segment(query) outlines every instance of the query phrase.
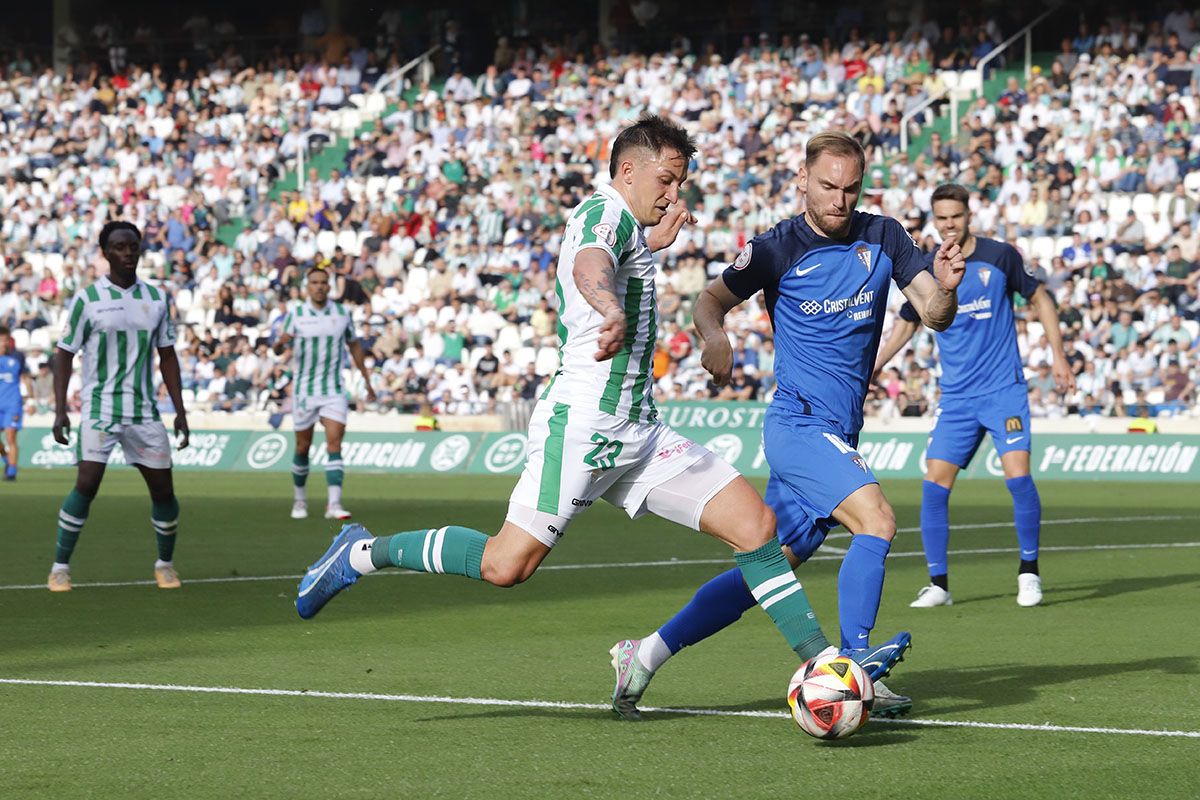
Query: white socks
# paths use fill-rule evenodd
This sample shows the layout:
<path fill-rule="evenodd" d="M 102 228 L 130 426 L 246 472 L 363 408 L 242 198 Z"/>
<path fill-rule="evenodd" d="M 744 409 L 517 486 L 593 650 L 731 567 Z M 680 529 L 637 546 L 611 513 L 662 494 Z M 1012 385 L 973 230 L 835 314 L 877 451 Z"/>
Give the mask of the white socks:
<path fill-rule="evenodd" d="M 361 540 L 356 542 L 352 545 L 349 557 L 350 566 L 356 571 L 363 575 L 371 573 L 377 569 L 373 564 L 371 556 L 373 546 L 377 539 L 373 538 L 368 540 Z"/>
<path fill-rule="evenodd" d="M 328 485 L 328 505 L 332 507 L 341 507 L 342 485 Z"/>
<path fill-rule="evenodd" d="M 655 632 L 642 639 L 637 650 L 637 657 L 644 667 L 652 672 L 657 671 L 659 667 L 669 659 L 672 654 L 669 648 L 656 630 Z"/>

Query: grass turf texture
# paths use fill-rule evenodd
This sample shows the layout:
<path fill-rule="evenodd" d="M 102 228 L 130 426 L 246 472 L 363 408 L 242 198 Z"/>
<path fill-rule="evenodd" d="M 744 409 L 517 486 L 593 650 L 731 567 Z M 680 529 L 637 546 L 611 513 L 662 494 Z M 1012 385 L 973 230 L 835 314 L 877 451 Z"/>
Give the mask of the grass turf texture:
<path fill-rule="evenodd" d="M 1195 797 L 1200 740 L 1083 732 L 971 729 L 876 722 L 845 743 L 820 743 L 783 718 L 705 717 L 659 712 L 630 725 L 599 709 L 521 708 L 289 696 L 274 697 L 0 684 L 0 774 L 5 797 L 191 797 L 765 797 L 800 791 L 863 791 L 907 798 Z M 168 593 L 147 585 L 90 588 L 79 584 L 151 580 L 155 551 L 147 496 L 135 472 L 114 468 L 106 478 L 72 562 L 76 591 L 58 596 L 43 589 L 0 589 L 0 677 L 605 703 L 612 686 L 607 650 L 616 639 L 648 633 L 730 561 L 724 545 L 653 518 L 634 522 L 599 504 L 577 520 L 545 565 L 713 559 L 721 563 L 547 570 L 510 592 L 452 577 L 396 574 L 367 578 L 306 624 L 292 607 L 296 579 L 189 584 L 189 579 L 298 574 L 322 552 L 337 524 L 319 519 L 291 521 L 288 476 L 177 474 L 183 511 L 176 559 L 185 587 Z M 915 699 L 913 719 L 1200 731 L 1196 614 L 1200 548 L 1042 551 L 1046 604 L 1031 610 L 1015 606 L 1015 534 L 1004 527 L 960 530 L 952 535 L 951 550 L 1005 548 L 1000 554 L 951 555 L 953 608 L 908 609 L 925 571 L 918 533 L 901 533 L 894 548 L 877 634 L 911 629 L 916 647 L 887 683 Z M 796 662 L 764 613 L 753 609 L 739 624 L 671 661 L 651 686 L 643 705 L 783 713 L 785 686 Z M 1043 548 L 1200 541 L 1200 515 L 1191 486 L 1046 482 L 1041 487 L 1046 519 L 1185 516 L 1180 520 L 1047 525 Z M 454 523 L 493 532 L 501 522 L 512 479 L 349 476 L 346 505 L 376 533 Z M 56 511 L 71 482 L 68 471 L 25 471 L 17 484 L 0 484 L 4 536 L 0 586 L 43 582 L 52 556 Z M 1011 521 L 1008 493 L 998 481 L 961 483 L 951 500 L 953 525 Z M 836 557 L 806 564 L 799 573 L 829 634 L 836 633 Z M 919 481 L 887 482 L 901 528 L 918 525 Z M 310 487 L 311 506 L 320 510 L 324 487 L 319 475 Z"/>

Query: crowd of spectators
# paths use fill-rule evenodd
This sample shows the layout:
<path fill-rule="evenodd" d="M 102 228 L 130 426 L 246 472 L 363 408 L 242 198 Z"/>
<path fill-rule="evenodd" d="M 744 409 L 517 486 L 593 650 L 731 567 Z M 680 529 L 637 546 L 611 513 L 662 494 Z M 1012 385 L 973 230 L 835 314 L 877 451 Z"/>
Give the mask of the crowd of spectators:
<path fill-rule="evenodd" d="M 557 365 L 555 263 L 563 220 L 606 174 L 608 145 L 620 128 L 646 111 L 668 113 L 686 124 L 700 145 L 684 195 L 697 220 L 659 260 L 660 349 L 653 362 L 659 399 L 768 399 L 773 389 L 773 342 L 765 307 L 753 299 L 728 318 L 737 366 L 732 385 L 717 392 L 702 369 L 689 315 L 694 298 L 751 237 L 804 209 L 795 182 L 808 138 L 823 129 L 848 129 L 864 143 L 870 159 L 861 209 L 898 217 L 925 250 L 935 247 L 928 197 L 937 184 L 955 180 L 971 188 L 975 232 L 1015 243 L 1058 301 L 1079 391 L 1059 397 L 1048 374 L 1049 348 L 1035 320 L 1017 323 L 1035 415 L 1195 413 L 1200 297 L 1200 12 L 1174 11 L 1160 19 L 1113 18 L 1073 31 L 1050 66 L 970 105 L 959 131 L 934 135 L 910 153 L 899 151 L 901 118 L 947 85 L 948 71 L 973 69 L 1006 34 L 990 21 L 945 28 L 924 18 L 877 36 L 854 29 L 836 42 L 803 34 L 762 34 L 728 54 L 687 44 L 659 53 L 617 52 L 569 37 L 554 42 L 498 41 L 485 72 L 466 76 L 447 58 L 445 73 L 402 94 L 399 55 L 385 39 L 369 45 L 337 32 L 313 31 L 314 49 L 247 62 L 231 47 L 203 63 L 129 64 L 58 74 L 17 55 L 0 64 L 0 323 L 14 327 L 35 371 L 35 407 L 49 405 L 48 359 L 69 297 L 104 271 L 95 236 L 108 218 L 128 218 L 144 230 L 143 278 L 167 288 L 177 307 L 186 397 L 200 408 L 286 410 L 290 366 L 267 349 L 289 305 L 301 299 L 304 270 L 320 263 L 334 274 L 334 297 L 355 307 L 382 410 L 411 411 L 428 401 L 441 413 L 481 413 L 532 399 Z M 925 415 L 936 406 L 938 371 L 933 339 L 926 331 L 883 372 L 867 403 L 869 415 Z M 306 167 L 302 189 L 292 176 L 300 150 L 336 163 L 332 170 Z M 908 132 L 918 138 L 936 119 L 932 111 Z"/>

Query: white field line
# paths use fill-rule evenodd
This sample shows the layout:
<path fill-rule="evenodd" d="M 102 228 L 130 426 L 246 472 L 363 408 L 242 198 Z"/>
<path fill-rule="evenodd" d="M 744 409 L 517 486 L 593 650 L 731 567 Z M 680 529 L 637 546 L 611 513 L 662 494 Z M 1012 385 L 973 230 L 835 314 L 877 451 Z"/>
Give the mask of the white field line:
<path fill-rule="evenodd" d="M 0 678 L 0 685 L 113 689 L 149 691 L 309 698 L 426 704 L 569 710 L 609 711 L 611 707 L 605 704 L 542 700 L 520 700 L 493 698 L 408 695 L 358 692 L 329 692 L 325 691 L 113 682 Z M 1055 725 L 1050 724 L 996 723 L 973 721 L 921 719 L 876 720 L 875 724 L 968 728 L 1063 733 L 1087 733 L 1200 739 L 1200 732 Z M 786 719 L 791 715 L 782 711 L 706 709 L 698 708 L 643 707 L 642 711 L 693 716 L 703 716 Z"/>
<path fill-rule="evenodd" d="M 719 559 L 672 559 L 636 562 L 616 562 L 548 565 L 539 567 L 538 572 L 572 570 L 640 568 L 672 566 L 729 565 L 732 559 Z M 1125 550 L 1144 550 L 1200 547 L 1200 542 L 1172 542 L 1168 543 L 1139 543 L 1104 545 L 1060 546 L 1044 546 L 1039 548 L 1041 552 L 1083 552 Z M 300 574 L 261 576 L 236 576 L 184 579 L 185 585 L 281 581 L 299 581 Z M 98 588 L 155 586 L 154 580 L 73 583 L 73 588 Z M 983 548 L 950 550 L 947 555 L 958 556 L 1015 553 L 1018 547 L 1005 548 Z M 844 557 L 845 549 L 824 547 L 808 561 L 838 561 Z M 0 591 L 46 590 L 46 583 L 33 584 L 0 585 Z M 388 570 L 375 573 L 366 577 L 386 576 L 397 577 L 425 574 L 406 570 Z M 925 558 L 924 551 L 890 552 L 889 558 Z M 835 554 L 823 554 L 824 550 L 832 550 Z"/>
<path fill-rule="evenodd" d="M 1114 517 L 1095 517 L 1042 520 L 1040 524 L 1044 526 L 1083 524 L 1158 521 L 1200 520 L 1200 516 L 1190 515 L 1174 515 L 1172 516 L 1136 516 Z M 1002 528 L 1013 528 L 1013 522 L 980 523 L 959 525 L 951 525 L 951 533 L 966 530 L 978 530 Z M 851 533 L 843 531 L 827 535 L 827 539 L 842 538 L 851 538 Z M 897 533 L 920 533 L 920 527 L 897 528 Z"/>

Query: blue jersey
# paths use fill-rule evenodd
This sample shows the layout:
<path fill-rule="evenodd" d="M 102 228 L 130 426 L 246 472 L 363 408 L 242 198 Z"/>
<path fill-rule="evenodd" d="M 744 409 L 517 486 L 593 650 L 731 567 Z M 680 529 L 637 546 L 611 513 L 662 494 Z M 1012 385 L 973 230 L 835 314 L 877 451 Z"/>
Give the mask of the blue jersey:
<path fill-rule="evenodd" d="M 862 409 L 880 337 L 891 279 L 902 289 L 924 268 L 922 255 L 900 223 L 890 218 L 854 211 L 846 238 L 837 241 L 815 234 L 802 215 L 783 221 L 748 244 L 723 275 L 725 284 L 738 298 L 747 299 L 762 289 L 775 334 L 777 388 L 772 406 L 791 415 L 822 421 L 849 437 L 857 434 L 863 423 Z"/>
<path fill-rule="evenodd" d="M 21 406 L 21 379 L 25 372 L 25 360 L 22 354 L 14 350 L 6 355 L 0 355 L 0 407 L 7 407 L 12 405 Z"/>
<path fill-rule="evenodd" d="M 992 393 L 1012 384 L 1026 382 L 1016 340 L 1012 300 L 1014 293 L 1030 298 L 1040 284 L 1025 268 L 1023 260 L 1015 248 L 1004 242 L 977 237 L 975 250 L 966 260 L 966 270 L 958 291 L 958 309 L 954 322 L 946 331 L 936 333 L 942 369 L 940 385 L 942 393 L 948 396 L 971 397 Z M 906 302 L 899 312 L 902 318 L 914 322 L 919 320 L 914 308 Z M 932 255 L 926 263 L 932 265 Z"/>

